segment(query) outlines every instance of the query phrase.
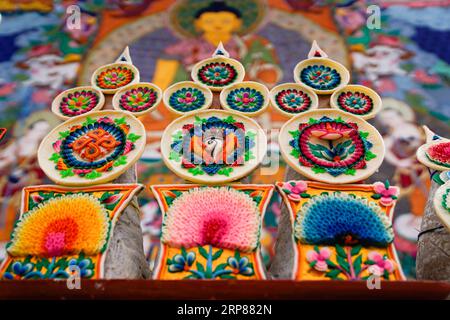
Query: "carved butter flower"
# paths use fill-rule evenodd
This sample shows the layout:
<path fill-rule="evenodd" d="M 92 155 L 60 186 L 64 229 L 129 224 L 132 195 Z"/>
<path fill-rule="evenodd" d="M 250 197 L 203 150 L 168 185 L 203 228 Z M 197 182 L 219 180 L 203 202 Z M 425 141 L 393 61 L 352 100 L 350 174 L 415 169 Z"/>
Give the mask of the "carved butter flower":
<path fill-rule="evenodd" d="M 394 262 L 387 258 L 387 256 L 383 256 L 383 255 L 376 251 L 372 251 L 368 253 L 368 260 L 366 264 L 370 265 L 367 270 L 371 274 L 378 276 L 382 276 L 387 272 L 388 274 L 393 272 L 395 270 L 395 266 Z"/>
<path fill-rule="evenodd" d="M 396 200 L 399 193 L 399 189 L 397 187 L 391 186 L 390 186 L 388 180 L 384 183 L 380 182 L 376 182 L 373 184 L 373 188 L 375 193 L 376 194 L 371 197 L 375 199 L 380 199 L 380 201 L 381 205 L 385 206 L 389 206 L 393 205 L 394 201 L 395 200 Z"/>
<path fill-rule="evenodd" d="M 329 248 L 325 247 L 321 248 L 315 247 L 315 249 L 313 250 L 309 250 L 306 255 L 306 259 L 310 264 L 311 267 L 318 271 L 323 272 L 327 271 L 328 270 L 328 266 L 327 261 L 330 257 L 331 256 L 331 252 Z"/>
<path fill-rule="evenodd" d="M 307 182 L 303 181 L 288 181 L 283 184 L 283 190 L 287 195 L 288 198 L 294 201 L 300 201 L 302 197 L 310 197 L 306 194 L 307 188 Z"/>

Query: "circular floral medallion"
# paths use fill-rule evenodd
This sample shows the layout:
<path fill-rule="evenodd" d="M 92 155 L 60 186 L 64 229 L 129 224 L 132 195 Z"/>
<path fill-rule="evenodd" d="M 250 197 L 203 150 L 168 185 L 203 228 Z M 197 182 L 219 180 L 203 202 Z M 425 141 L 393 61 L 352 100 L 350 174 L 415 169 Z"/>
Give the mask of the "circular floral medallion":
<path fill-rule="evenodd" d="M 68 185 L 83 185 L 103 183 L 114 179 L 136 162 L 142 153 L 145 145 L 145 130 L 142 124 L 131 114 L 118 111 L 98 111 L 88 116 L 78 117 L 65 122 L 52 130 L 42 142 L 38 151 L 39 164 L 48 177 L 57 183 Z"/>
<path fill-rule="evenodd" d="M 52 102 L 52 112 L 62 119 L 66 119 L 87 113 L 91 111 L 97 110 L 102 108 L 104 104 L 104 96 L 100 91 L 88 86 L 78 87 L 61 92 Z"/>
<path fill-rule="evenodd" d="M 381 99 L 376 92 L 367 87 L 359 85 L 349 85 L 333 93 L 330 102 L 331 106 L 341 110 L 355 115 L 360 116 L 364 119 L 369 119 L 375 116 L 381 108 Z"/>
<path fill-rule="evenodd" d="M 194 80 L 195 81 L 207 86 L 214 91 L 220 91 L 224 87 L 243 80 L 245 73 L 243 66 L 237 61 L 233 59 L 225 57 L 214 57 L 202 61 L 195 65 L 192 71 L 191 75 Z"/>
<path fill-rule="evenodd" d="M 250 116 L 254 116 L 260 114 L 268 107 L 269 101 L 268 97 L 269 93 L 268 89 L 262 84 L 255 82 L 248 81 L 235 84 L 228 87 L 223 90 L 220 95 L 221 105 L 226 109 L 243 113 Z"/>
<path fill-rule="evenodd" d="M 267 142 L 264 132 L 256 122 L 248 118 L 222 110 L 204 110 L 194 114 L 189 114 L 173 121 L 165 130 L 161 141 L 161 151 L 166 165 L 176 174 L 183 178 L 191 181 L 209 184 L 222 183 L 236 180 L 248 174 L 258 166 L 264 156 Z"/>
<path fill-rule="evenodd" d="M 293 118 L 284 125 L 280 132 L 279 141 L 283 157 L 291 166 L 302 174 L 312 179 L 330 183 L 347 183 L 363 180 L 375 172 L 381 164 L 384 156 L 384 146 L 382 138 L 376 129 L 363 120 L 333 109 L 323 109 L 306 112 Z"/>
<path fill-rule="evenodd" d="M 301 71 L 300 78 L 303 83 L 315 89 L 322 90 L 331 90 L 336 88 L 341 82 L 341 78 L 339 73 L 334 69 L 328 66 L 320 65 L 312 65 L 305 68 Z"/>
<path fill-rule="evenodd" d="M 139 73 L 136 67 L 131 64 L 127 63 L 114 63 L 99 68 L 93 73 L 91 81 L 92 85 L 106 93 L 115 93 L 119 89 L 132 83 L 139 82 Z"/>
<path fill-rule="evenodd" d="M 213 96 L 211 91 L 206 86 L 190 81 L 185 81 L 174 84 L 164 91 L 164 103 L 169 110 L 176 114 L 183 114 L 208 108 L 211 105 Z"/>
<path fill-rule="evenodd" d="M 160 88 L 155 85 L 151 83 L 135 83 L 137 84 L 130 85 L 123 88 L 116 93 L 113 98 L 113 107 L 118 110 L 122 110 L 130 112 L 136 115 L 142 115 L 153 110 L 158 105 L 162 98 L 162 93 Z"/>
<path fill-rule="evenodd" d="M 317 108 L 318 104 L 318 98 L 316 94 L 311 90 L 294 83 L 285 83 L 287 84 L 282 84 L 273 88 L 270 93 L 270 96 L 272 104 L 277 110 L 286 115 L 291 117 L 297 114 L 310 110 Z"/>
<path fill-rule="evenodd" d="M 417 157 L 420 162 L 426 166 L 435 170 L 444 171 L 450 169 L 450 140 L 443 139 L 439 139 L 423 145 L 418 148 L 417 153 Z"/>
<path fill-rule="evenodd" d="M 294 68 L 294 77 L 296 82 L 307 86 L 313 89 L 317 94 L 329 94 L 343 86 L 344 86 L 348 83 L 350 76 L 348 70 L 342 65 L 328 58 L 312 58 L 302 61 Z"/>
<path fill-rule="evenodd" d="M 434 208 L 437 215 L 447 229 L 450 231 L 450 181 L 448 181 L 438 188 L 435 194 L 433 201 Z"/>

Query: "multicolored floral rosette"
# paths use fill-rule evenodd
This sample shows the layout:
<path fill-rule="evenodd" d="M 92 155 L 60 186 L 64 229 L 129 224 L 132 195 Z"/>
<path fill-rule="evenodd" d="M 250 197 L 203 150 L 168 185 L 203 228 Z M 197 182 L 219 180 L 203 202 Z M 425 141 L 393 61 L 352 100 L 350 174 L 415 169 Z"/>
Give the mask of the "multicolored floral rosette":
<path fill-rule="evenodd" d="M 392 216 L 399 191 L 397 187 L 390 186 L 388 182 L 377 182 L 372 185 L 367 184 L 334 185 L 310 181 L 296 180 L 297 181 L 277 182 L 276 185 L 288 209 L 289 215 L 288 228 L 292 233 L 291 241 L 294 254 L 292 268 L 288 272 L 289 278 L 296 280 L 343 280 L 347 281 L 364 280 L 369 280 L 373 281 L 377 278 L 384 281 L 405 280 L 393 243 L 394 235 L 392 224 Z"/>
<path fill-rule="evenodd" d="M 91 79 L 91 85 L 105 94 L 114 94 L 120 89 L 128 85 L 139 82 L 140 78 L 139 70 L 132 64 L 128 46 L 114 63 L 108 64 L 100 67 L 93 72 Z"/>
<path fill-rule="evenodd" d="M 162 91 L 159 87 L 152 83 L 142 82 L 132 84 L 122 88 L 114 94 L 112 102 L 113 108 L 117 110 L 129 112 L 136 116 L 141 116 L 154 110 L 158 106 L 162 99 Z"/>
<path fill-rule="evenodd" d="M 270 92 L 270 98 L 272 107 L 279 112 L 286 116 L 291 117 L 312 110 L 317 109 L 319 105 L 319 100 L 317 94 L 309 88 L 296 83 L 286 83 L 275 86 Z"/>
<path fill-rule="evenodd" d="M 227 110 L 240 113 L 251 117 L 259 115 L 265 111 L 269 105 L 269 91 L 266 86 L 256 82 L 250 81 L 246 81 L 244 82 L 236 83 L 228 86 L 223 89 L 220 94 L 220 101 L 223 108 Z"/>
<path fill-rule="evenodd" d="M 206 86 L 213 91 L 220 92 L 223 88 L 232 84 L 242 82 L 245 76 L 245 70 L 242 64 L 237 60 L 230 58 L 229 54 L 223 47 L 221 42 L 211 57 L 212 58 L 205 59 L 197 63 L 192 69 L 191 74 L 192 79 L 196 82 Z"/>
<path fill-rule="evenodd" d="M 233 112 L 211 109 L 204 110 L 175 119 L 164 131 L 161 141 L 161 151 L 163 159 L 168 168 L 183 179 L 198 183 L 209 184 L 221 184 L 241 179 L 249 174 L 260 165 L 267 149 L 267 138 L 262 128 L 252 119 Z"/>
<path fill-rule="evenodd" d="M 294 78 L 295 82 L 311 88 L 316 94 L 323 95 L 331 94 L 335 91 L 340 89 L 348 83 L 350 79 L 350 73 L 342 64 L 329 58 L 325 52 L 321 50 L 315 40 L 308 55 L 308 59 L 302 61 L 297 64 L 294 69 Z"/>
<path fill-rule="evenodd" d="M 52 101 L 52 112 L 60 118 L 65 120 L 94 111 L 100 110 L 103 106 L 105 102 L 105 97 L 101 91 L 90 86 L 82 86 L 69 89 L 62 92 Z"/>
<path fill-rule="evenodd" d="M 385 153 L 383 140 L 379 132 L 371 125 L 363 119 L 336 109 L 319 109 L 306 112 L 293 117 L 280 129 L 279 142 L 282 156 L 290 166 L 304 176 L 314 180 L 334 184 L 341 184 L 359 182 L 371 176 L 379 167 L 382 163 Z"/>
<path fill-rule="evenodd" d="M 164 91 L 163 99 L 164 103 L 168 110 L 177 115 L 183 115 L 194 112 L 197 112 L 201 110 L 207 109 L 211 106 L 213 99 L 213 94 L 207 86 L 191 81 L 184 81 L 173 84 Z"/>
<path fill-rule="evenodd" d="M 273 189 L 272 185 L 235 184 L 223 186 L 208 186 L 192 184 L 180 185 L 155 185 L 151 187 L 163 214 L 163 219 L 160 250 L 153 272 L 153 279 L 162 280 L 180 280 L 184 279 L 215 280 L 235 279 L 240 280 L 261 280 L 266 279 L 266 274 L 260 251 L 261 246 L 260 242 L 262 223 L 267 205 L 270 200 Z"/>
<path fill-rule="evenodd" d="M 331 107 L 335 108 L 360 117 L 367 120 L 375 117 L 377 113 L 381 110 L 382 105 L 382 101 L 379 95 L 373 90 L 367 87 L 360 85 L 348 85 L 335 91 L 330 98 L 330 103 Z"/>
<path fill-rule="evenodd" d="M 38 150 L 38 160 L 40 166 L 47 176 L 57 184 L 72 186 L 83 186 L 103 183 L 111 181 L 121 175 L 136 162 L 144 151 L 146 140 L 146 132 L 142 123 L 130 113 L 122 111 L 109 110 L 92 112 L 87 115 L 82 115 L 71 119 L 54 128 L 42 141 Z"/>

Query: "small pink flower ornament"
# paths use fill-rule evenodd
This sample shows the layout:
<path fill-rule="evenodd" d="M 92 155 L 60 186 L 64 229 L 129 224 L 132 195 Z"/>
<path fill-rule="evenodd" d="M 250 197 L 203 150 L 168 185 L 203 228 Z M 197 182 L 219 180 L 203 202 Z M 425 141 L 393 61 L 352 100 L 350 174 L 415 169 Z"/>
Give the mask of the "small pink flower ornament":
<path fill-rule="evenodd" d="M 325 247 L 321 248 L 315 247 L 315 249 L 313 250 L 309 250 L 306 255 L 306 259 L 310 264 L 310 266 L 316 270 L 321 272 L 325 272 L 328 271 L 328 266 L 327 261 L 330 257 L 331 256 L 331 252 L 329 248 Z"/>
<path fill-rule="evenodd" d="M 372 197 L 372 198 L 376 199 L 380 199 L 380 201 L 381 205 L 386 206 L 392 206 L 395 200 L 398 198 L 399 190 L 398 188 L 394 186 L 390 186 L 389 181 L 388 183 L 387 179 L 385 183 L 379 182 L 375 182 L 373 185 L 373 189 L 375 193 Z"/>
<path fill-rule="evenodd" d="M 301 200 L 301 198 L 308 198 L 311 196 L 310 195 L 306 193 L 308 186 L 307 187 L 307 182 L 303 181 L 289 181 L 284 183 L 282 188 L 285 193 L 286 193 L 288 198 L 293 201 L 297 202 Z"/>
<path fill-rule="evenodd" d="M 374 275 L 377 276 L 383 276 L 385 272 L 385 271 L 389 274 L 393 272 L 395 269 L 395 264 L 389 259 L 387 259 L 387 256 L 383 256 L 379 253 L 375 251 L 372 251 L 368 253 L 368 261 L 365 263 L 371 265 L 367 269 L 369 273 Z"/>

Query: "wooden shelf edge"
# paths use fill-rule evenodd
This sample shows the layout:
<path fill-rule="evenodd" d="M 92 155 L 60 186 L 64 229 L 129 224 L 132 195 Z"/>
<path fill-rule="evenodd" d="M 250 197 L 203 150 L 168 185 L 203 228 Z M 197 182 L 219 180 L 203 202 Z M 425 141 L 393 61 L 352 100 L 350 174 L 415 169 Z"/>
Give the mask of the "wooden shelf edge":
<path fill-rule="evenodd" d="M 381 282 L 381 289 L 368 289 L 365 281 L 346 282 L 342 281 L 304 281 L 296 282 L 288 280 L 244 281 L 229 280 L 223 281 L 188 281 L 117 280 L 85 280 L 81 282 L 81 289 L 68 289 L 66 281 L 58 280 L 29 280 L 25 281 L 3 280 L 0 284 L 0 300 L 23 299 L 126 299 L 140 300 L 147 299 L 172 300 L 200 299 L 204 300 L 215 299 L 233 300 L 298 299 L 447 299 L 450 295 L 450 282 L 422 281 L 409 281 Z"/>

